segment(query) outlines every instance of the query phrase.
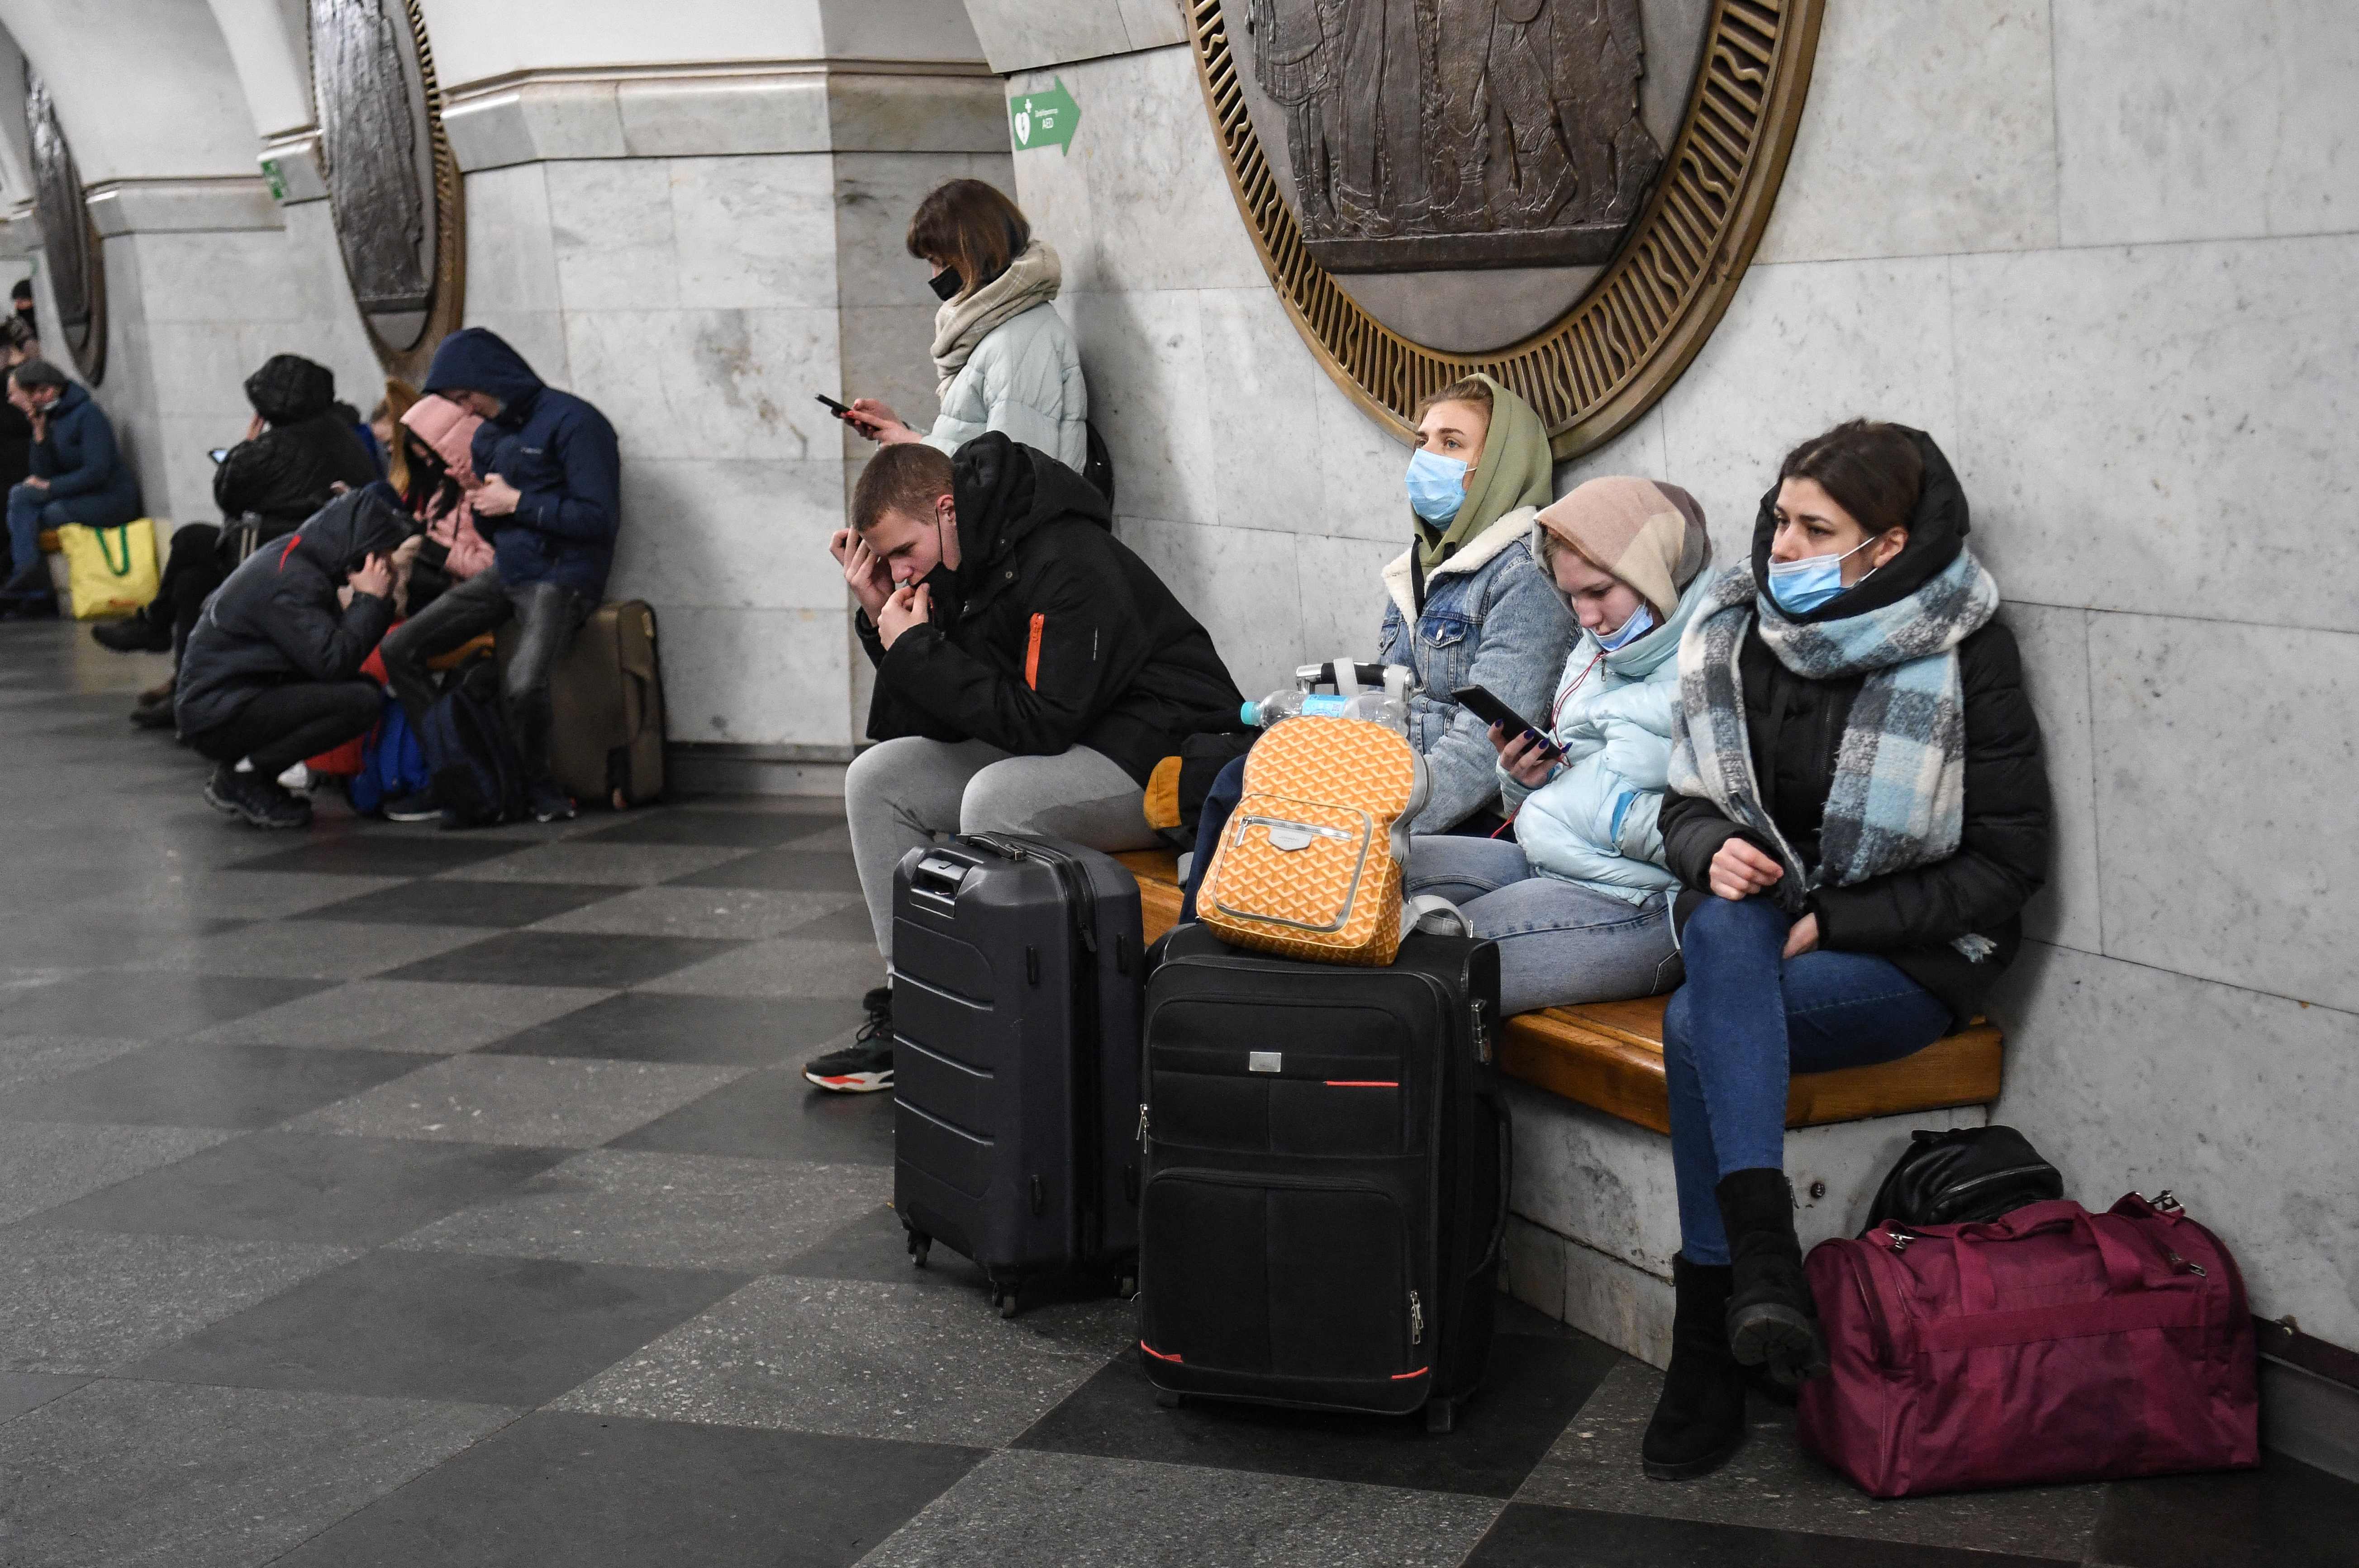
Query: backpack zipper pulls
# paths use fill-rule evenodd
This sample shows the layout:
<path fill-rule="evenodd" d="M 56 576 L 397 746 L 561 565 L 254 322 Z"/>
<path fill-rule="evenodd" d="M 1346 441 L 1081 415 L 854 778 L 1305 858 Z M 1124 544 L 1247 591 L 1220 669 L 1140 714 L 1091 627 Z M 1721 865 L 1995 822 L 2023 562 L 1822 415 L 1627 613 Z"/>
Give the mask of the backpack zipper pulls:
<path fill-rule="evenodd" d="M 1420 1344 L 1422 1334 L 1422 1309 L 1419 1292 L 1413 1289 L 1408 1294 L 1409 1318 L 1412 1345 Z"/>
<path fill-rule="evenodd" d="M 1148 1105 L 1143 1102 L 1139 1107 L 1139 1115 L 1136 1140 L 1144 1146 L 1147 1140 L 1148 1128 Z"/>

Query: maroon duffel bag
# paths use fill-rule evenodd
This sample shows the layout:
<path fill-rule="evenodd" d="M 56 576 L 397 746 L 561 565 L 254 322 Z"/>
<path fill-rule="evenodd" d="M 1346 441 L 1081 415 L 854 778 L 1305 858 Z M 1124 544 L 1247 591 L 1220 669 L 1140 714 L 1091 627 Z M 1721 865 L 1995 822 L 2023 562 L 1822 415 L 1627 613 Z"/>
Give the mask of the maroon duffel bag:
<path fill-rule="evenodd" d="M 2100 1215 L 2068 1199 L 2036 1203 L 1985 1223 L 1906 1227 L 1887 1223 L 1860 1238 L 1824 1241 L 1811 1250 L 1806 1267 L 1827 1340 L 1831 1369 L 1802 1387 L 1799 1432 L 1803 1444 L 1876 1497 L 2026 1484 L 2093 1480 L 2256 1465 L 2258 1456 L 2256 1340 L 2242 1279 L 2228 1250 L 2165 1193 L 2153 1204 L 2134 1192 Z"/>

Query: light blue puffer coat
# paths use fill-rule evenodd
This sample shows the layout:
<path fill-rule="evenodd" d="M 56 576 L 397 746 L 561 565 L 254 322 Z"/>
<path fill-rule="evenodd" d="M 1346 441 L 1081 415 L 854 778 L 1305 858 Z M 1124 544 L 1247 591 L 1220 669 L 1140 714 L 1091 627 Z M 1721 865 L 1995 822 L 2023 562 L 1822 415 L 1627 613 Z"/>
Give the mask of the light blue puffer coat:
<path fill-rule="evenodd" d="M 1669 620 L 1620 650 L 1606 653 L 1585 629 L 1575 641 L 1556 690 L 1554 739 L 1566 749 L 1566 764 L 1551 780 L 1529 792 L 1501 769 L 1503 809 L 1516 812 L 1516 835 L 1535 870 L 1637 904 L 1679 881 L 1665 866 L 1658 818 L 1667 778 L 1673 715 L 1679 701 L 1678 651 L 1680 636 L 1716 574 L 1705 570 L 1689 583 Z"/>
<path fill-rule="evenodd" d="M 1087 458 L 1087 394 L 1076 344 L 1060 314 L 1045 301 L 992 329 L 977 344 L 943 395 L 939 417 L 924 441 L 949 454 L 987 430 L 1001 430 L 1016 441 L 1049 453 L 1079 474 Z"/>

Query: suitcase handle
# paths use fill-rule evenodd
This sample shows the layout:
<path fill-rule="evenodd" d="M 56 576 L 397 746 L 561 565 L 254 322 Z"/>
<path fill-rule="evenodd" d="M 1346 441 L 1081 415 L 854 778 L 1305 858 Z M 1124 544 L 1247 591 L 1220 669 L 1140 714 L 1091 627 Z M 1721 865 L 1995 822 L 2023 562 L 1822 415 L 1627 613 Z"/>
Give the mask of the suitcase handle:
<path fill-rule="evenodd" d="M 1969 1312 L 1979 1313 L 1996 1311 L 1995 1282 L 1981 1251 L 1982 1246 L 2069 1229 L 2096 1249 L 2105 1269 L 2109 1294 L 2118 1295 L 2181 1285 L 2181 1277 L 2150 1274 L 2134 1249 L 2082 1206 L 2071 1200 L 2058 1200 L 2027 1206 L 1997 1220 L 1958 1225 L 1951 1237 L 1962 1307 Z"/>

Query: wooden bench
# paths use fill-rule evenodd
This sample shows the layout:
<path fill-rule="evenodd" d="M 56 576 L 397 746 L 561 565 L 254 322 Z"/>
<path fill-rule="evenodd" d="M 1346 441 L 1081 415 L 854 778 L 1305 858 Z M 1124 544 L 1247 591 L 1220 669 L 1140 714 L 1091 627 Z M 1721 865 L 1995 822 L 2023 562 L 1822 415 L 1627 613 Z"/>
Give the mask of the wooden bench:
<path fill-rule="evenodd" d="M 1661 1040 L 1666 996 L 1555 1008 L 1509 1018 L 1503 1030 L 1499 1066 L 1508 1076 L 1659 1134 L 1670 1131 Z M 1978 1018 L 1972 1026 L 1897 1062 L 1792 1077 L 1789 1088 L 1787 1126 L 1799 1127 L 1987 1104 L 1996 1099 L 2001 1086 L 2002 1037 L 1999 1029 Z M 1175 854 L 1144 850 L 1116 856 L 1139 880 L 1146 938 L 1151 942 L 1176 924 L 1181 901 Z"/>

